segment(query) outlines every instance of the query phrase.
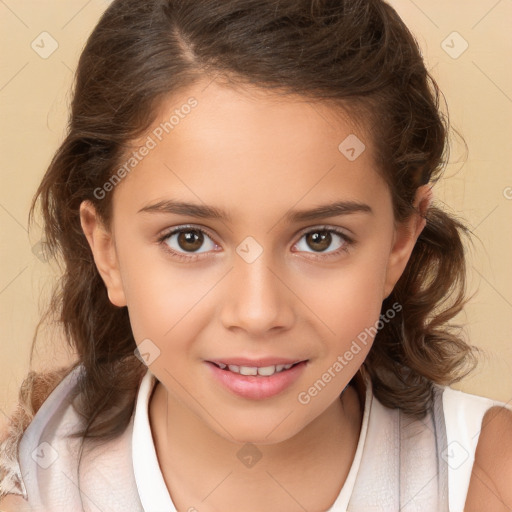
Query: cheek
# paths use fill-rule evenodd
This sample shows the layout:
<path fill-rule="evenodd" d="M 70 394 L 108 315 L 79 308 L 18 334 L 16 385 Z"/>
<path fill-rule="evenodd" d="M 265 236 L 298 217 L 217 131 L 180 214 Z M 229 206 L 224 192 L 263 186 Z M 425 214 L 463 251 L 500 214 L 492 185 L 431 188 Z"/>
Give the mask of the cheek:
<path fill-rule="evenodd" d="M 123 256 L 119 263 L 122 277 L 123 287 L 127 303 L 132 331 L 137 342 L 146 338 L 161 340 L 171 335 L 174 328 L 200 298 L 206 287 L 202 279 L 191 281 L 190 276 L 187 272 L 176 268 L 173 270 L 162 254 L 152 246 L 141 246 L 141 242 L 135 240 L 131 242 L 127 238 L 119 243 L 120 254 Z"/>
<path fill-rule="evenodd" d="M 362 249 L 347 265 L 332 273 L 322 287 L 313 287 L 308 297 L 316 304 L 315 310 L 319 312 L 319 316 L 328 329 L 321 356 L 320 370 L 317 368 L 312 382 L 319 378 L 324 382 L 332 380 L 337 382 L 337 390 L 333 389 L 332 393 L 341 391 L 341 386 L 348 382 L 361 366 L 371 348 L 375 336 L 378 331 L 378 324 L 382 306 L 382 291 L 385 280 L 387 260 L 384 245 L 385 239 L 380 244 Z M 335 396 L 321 398 L 327 401 Z M 332 375 L 344 377 L 340 379 L 331 377 Z M 319 371 L 323 372 L 320 376 Z"/>
<path fill-rule="evenodd" d="M 366 328 L 375 323 L 379 316 L 382 305 L 382 292 L 385 281 L 387 260 L 382 256 L 382 252 L 368 253 L 345 267 L 331 273 L 325 281 L 324 286 L 319 287 L 317 283 L 307 295 L 318 305 L 317 310 L 324 321 L 336 334 L 344 340 L 355 337 Z"/>
<path fill-rule="evenodd" d="M 132 331 L 137 344 L 141 344 L 144 340 L 150 340 L 151 344 L 145 343 L 160 355 L 152 364 L 152 371 L 158 371 L 158 367 L 169 368 L 183 366 L 178 362 L 186 356 L 194 358 L 199 349 L 194 342 L 211 319 L 213 306 L 216 302 L 213 295 L 218 294 L 218 287 L 214 286 L 224 276 L 225 270 L 208 268 L 191 270 L 169 262 L 164 255 L 156 255 L 154 249 L 127 252 L 122 265 L 123 282 Z"/>
<path fill-rule="evenodd" d="M 156 267 L 145 273 L 138 281 L 132 273 L 127 300 L 128 309 L 130 316 L 130 320 L 135 339 L 148 338 L 165 341 L 174 337 L 178 331 L 186 327 L 190 318 L 200 309 L 198 305 L 209 289 L 204 280 L 193 281 L 185 279 L 183 275 L 176 273 L 170 276 L 159 273 Z"/>

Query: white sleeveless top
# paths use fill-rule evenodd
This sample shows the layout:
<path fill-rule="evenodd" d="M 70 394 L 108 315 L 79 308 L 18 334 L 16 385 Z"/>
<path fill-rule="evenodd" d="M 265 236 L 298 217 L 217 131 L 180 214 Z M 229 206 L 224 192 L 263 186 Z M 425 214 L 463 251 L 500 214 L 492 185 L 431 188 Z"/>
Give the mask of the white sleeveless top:
<path fill-rule="evenodd" d="M 436 385 L 433 410 L 421 421 L 404 414 L 400 410 L 384 407 L 373 394 L 371 381 L 367 379 L 362 425 L 354 459 L 345 483 L 329 512 L 463 512 L 483 416 L 488 409 L 496 405 L 512 408 L 500 402 Z M 19 444 L 17 475 L 22 495 L 36 512 L 176 512 L 159 466 L 149 422 L 148 404 L 157 379 L 148 371 L 141 382 L 134 412 L 128 426 L 121 436 L 98 447 L 85 446 L 78 477 L 78 459 L 80 439 L 67 438 L 66 434 L 74 430 L 79 420 L 68 398 L 82 368 L 77 366 L 54 390 L 41 407 L 26 430 Z M 13 478 L 8 482 L 0 482 L 0 493 L 12 492 Z M 190 504 L 190 510 L 202 510 L 199 504 Z M 0 469 L 6 464 L 0 452 Z"/>

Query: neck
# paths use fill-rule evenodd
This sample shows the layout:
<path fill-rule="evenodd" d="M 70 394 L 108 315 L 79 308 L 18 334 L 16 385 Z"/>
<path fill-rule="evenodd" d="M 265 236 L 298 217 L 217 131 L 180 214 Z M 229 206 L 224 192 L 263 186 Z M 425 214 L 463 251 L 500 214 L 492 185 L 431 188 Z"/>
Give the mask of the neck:
<path fill-rule="evenodd" d="M 187 408 L 172 398 L 161 383 L 157 382 L 150 401 L 149 410 L 150 421 L 156 450 L 163 476 L 177 510 L 195 510 L 190 506 L 195 503 L 200 511 L 231 509 L 234 504 L 239 512 L 254 510 L 310 510 L 327 509 L 333 504 L 344 483 L 353 460 L 359 437 L 364 400 L 364 384 L 359 378 L 354 386 L 348 386 L 343 394 L 320 416 L 311 422 L 297 434 L 283 442 L 267 445 L 244 445 L 230 441 L 214 432 Z M 251 457 L 260 457 L 257 463 L 243 465 L 244 455 L 247 461 L 252 461 Z"/>

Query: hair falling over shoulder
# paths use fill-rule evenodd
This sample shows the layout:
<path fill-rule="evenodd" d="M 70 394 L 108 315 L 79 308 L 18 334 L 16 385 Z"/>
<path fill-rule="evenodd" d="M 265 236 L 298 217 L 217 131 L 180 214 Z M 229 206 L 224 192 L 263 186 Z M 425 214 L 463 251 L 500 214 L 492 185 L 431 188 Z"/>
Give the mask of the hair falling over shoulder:
<path fill-rule="evenodd" d="M 439 180 L 448 154 L 448 123 L 439 106 L 440 91 L 425 66 L 416 41 L 392 7 L 380 0 L 232 0 L 223 2 L 172 0 L 113 0 L 88 39 L 77 68 L 67 136 L 56 153 L 34 197 L 30 214 L 40 205 L 49 252 L 62 263 L 64 271 L 48 309 L 58 317 L 84 371 L 79 384 L 81 414 L 87 419 L 83 437 L 105 439 L 122 433 L 130 419 L 139 382 L 146 369 L 134 355 L 135 344 L 126 307 L 115 307 L 110 301 L 80 224 L 79 207 L 82 201 L 91 200 L 107 227 L 112 219 L 112 193 L 99 200 L 93 192 L 114 174 L 131 142 L 150 128 L 160 101 L 207 75 L 223 78 L 231 84 L 252 84 L 281 93 L 297 94 L 332 103 L 365 120 L 376 150 L 378 168 L 390 187 L 397 222 L 414 213 L 412 202 L 418 186 Z M 382 403 L 421 417 L 430 405 L 433 385 L 448 385 L 464 377 L 475 364 L 474 350 L 450 322 L 465 304 L 465 255 L 463 238 L 468 232 L 462 223 L 433 205 L 406 269 L 391 295 L 383 302 L 383 311 L 397 301 L 403 309 L 379 331 L 364 366 L 373 381 L 375 395 Z"/>

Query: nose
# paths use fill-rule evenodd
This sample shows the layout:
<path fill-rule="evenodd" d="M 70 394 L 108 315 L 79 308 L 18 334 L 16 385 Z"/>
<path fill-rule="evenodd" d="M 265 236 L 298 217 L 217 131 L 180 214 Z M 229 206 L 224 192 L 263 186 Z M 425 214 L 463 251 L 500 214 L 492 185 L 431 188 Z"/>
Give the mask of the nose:
<path fill-rule="evenodd" d="M 295 320 L 295 314 L 293 305 L 294 295 L 284 279 L 284 275 L 269 260 L 265 251 L 255 260 L 249 263 L 235 254 L 234 268 L 228 277 L 221 313 L 221 320 L 225 328 L 231 330 L 243 330 L 248 336 L 256 338 L 263 337 L 271 330 L 287 330 L 292 326 Z"/>

